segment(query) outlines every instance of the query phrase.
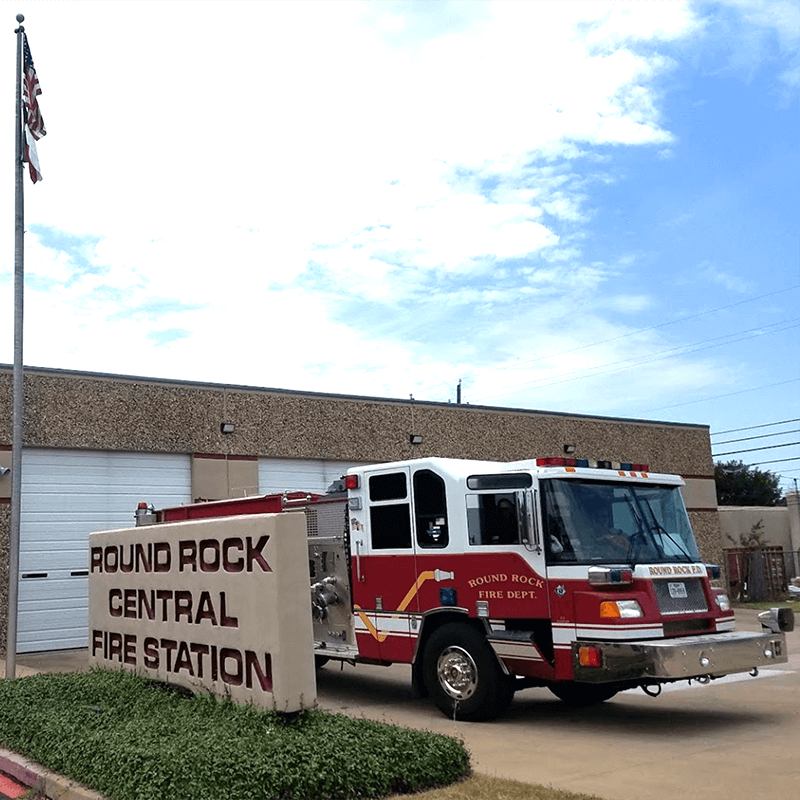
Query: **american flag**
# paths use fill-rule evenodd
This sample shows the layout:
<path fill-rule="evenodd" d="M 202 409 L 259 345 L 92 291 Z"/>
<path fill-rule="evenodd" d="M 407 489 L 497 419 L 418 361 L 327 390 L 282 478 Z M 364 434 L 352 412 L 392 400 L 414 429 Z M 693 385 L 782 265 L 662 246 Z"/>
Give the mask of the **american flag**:
<path fill-rule="evenodd" d="M 42 179 L 35 142 L 46 134 L 46 132 L 37 97 L 41 94 L 41 90 L 26 35 L 23 33 L 23 50 L 24 66 L 22 86 L 24 111 L 24 130 L 25 136 L 23 160 L 29 163 L 29 169 L 31 178 L 34 183 Z"/>

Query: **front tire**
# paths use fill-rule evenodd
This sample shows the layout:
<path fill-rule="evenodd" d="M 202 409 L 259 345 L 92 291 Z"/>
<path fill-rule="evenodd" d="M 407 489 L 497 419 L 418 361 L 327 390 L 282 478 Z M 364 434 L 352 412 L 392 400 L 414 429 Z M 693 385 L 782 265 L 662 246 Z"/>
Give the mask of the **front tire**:
<path fill-rule="evenodd" d="M 619 690 L 616 686 L 607 684 L 603 685 L 584 684 L 571 682 L 553 684 L 548 687 L 553 694 L 566 704 L 573 707 L 587 707 L 605 702 L 615 696 Z"/>
<path fill-rule="evenodd" d="M 425 687 L 436 706 L 448 717 L 468 721 L 483 721 L 495 719 L 506 711 L 513 697 L 513 681 L 503 671 L 494 652 L 485 638 L 472 626 L 462 623 L 450 623 L 434 631 L 427 643 L 423 655 L 423 676 Z"/>

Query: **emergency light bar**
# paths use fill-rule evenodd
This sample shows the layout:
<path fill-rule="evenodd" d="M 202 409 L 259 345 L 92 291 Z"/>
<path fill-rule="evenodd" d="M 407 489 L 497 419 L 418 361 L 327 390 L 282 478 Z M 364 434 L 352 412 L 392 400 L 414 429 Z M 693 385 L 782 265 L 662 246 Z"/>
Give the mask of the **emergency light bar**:
<path fill-rule="evenodd" d="M 630 472 L 631 471 L 645 473 L 649 471 L 649 466 L 646 464 L 637 464 L 626 462 L 616 462 L 601 460 L 581 459 L 558 457 L 549 457 L 547 458 L 537 458 L 535 462 L 537 466 L 550 466 L 577 467 L 605 469 Z"/>

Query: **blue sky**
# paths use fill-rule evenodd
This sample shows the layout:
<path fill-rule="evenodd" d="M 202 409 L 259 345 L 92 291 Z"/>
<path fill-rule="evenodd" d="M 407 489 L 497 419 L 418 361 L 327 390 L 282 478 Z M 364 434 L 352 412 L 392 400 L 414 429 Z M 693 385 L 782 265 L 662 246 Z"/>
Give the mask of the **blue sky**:
<path fill-rule="evenodd" d="M 458 380 L 469 403 L 708 424 L 718 453 L 759 446 L 772 448 L 732 455 L 781 473 L 788 489 L 800 473 L 800 343 L 800 4 L 786 0 L 706 2 L 355 2 L 78 2 L 19 2 L 43 91 L 40 102 L 48 133 L 38 146 L 44 182 L 26 186 L 25 362 L 30 365 L 144 376 L 446 402 L 455 399 Z M 13 244 L 9 193 L 8 224 L 0 234 L 0 300 L 8 310 L 0 361 L 12 362 Z M 0 145 L 13 149 L 10 102 Z M 5 62 L 13 65 L 12 13 Z M 758 435 L 766 438 L 726 446 L 726 440 Z"/>

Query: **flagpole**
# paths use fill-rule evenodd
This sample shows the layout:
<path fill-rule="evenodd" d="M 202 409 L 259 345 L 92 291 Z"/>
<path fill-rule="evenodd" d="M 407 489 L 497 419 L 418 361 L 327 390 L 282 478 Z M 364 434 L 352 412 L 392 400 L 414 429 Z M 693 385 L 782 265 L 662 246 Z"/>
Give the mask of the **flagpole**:
<path fill-rule="evenodd" d="M 23 348 L 24 224 L 22 98 L 23 44 L 24 29 L 22 24 L 24 17 L 21 13 L 15 17 L 19 25 L 15 32 L 17 36 L 16 101 L 15 200 L 15 260 L 14 315 L 13 411 L 12 432 L 11 503 L 8 585 L 8 601 L 6 643 L 6 660 L 5 675 L 8 680 L 16 677 L 17 625 L 21 500 L 24 386 L 23 381 Z"/>

